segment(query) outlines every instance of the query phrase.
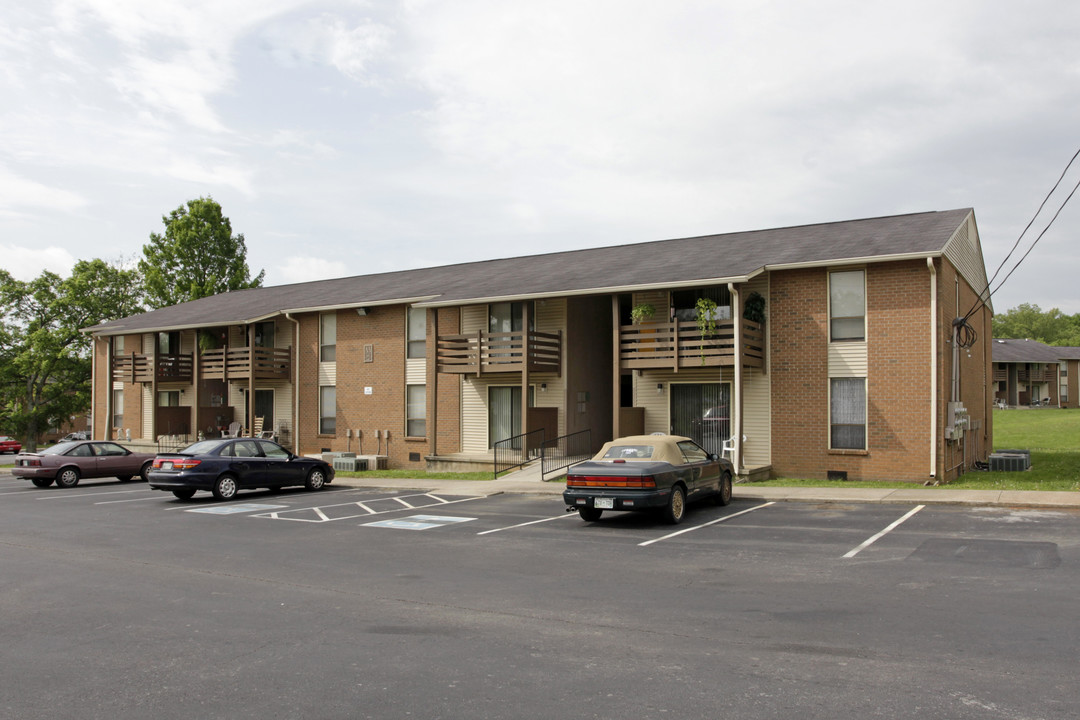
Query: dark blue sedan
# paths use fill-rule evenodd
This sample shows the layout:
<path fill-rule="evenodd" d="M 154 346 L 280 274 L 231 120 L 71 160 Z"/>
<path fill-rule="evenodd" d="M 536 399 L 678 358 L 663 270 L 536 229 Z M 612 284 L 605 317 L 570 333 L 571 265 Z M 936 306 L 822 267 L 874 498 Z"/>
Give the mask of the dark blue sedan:
<path fill-rule="evenodd" d="M 148 474 L 149 486 L 154 489 L 171 491 L 178 499 L 189 499 L 199 490 L 209 491 L 219 500 L 233 499 L 240 489 L 265 488 L 275 489 L 290 486 L 303 486 L 310 490 L 320 490 L 334 478 L 334 469 L 321 459 L 296 456 L 272 441 L 254 438 L 236 438 L 199 441 L 177 452 L 157 455 Z"/>

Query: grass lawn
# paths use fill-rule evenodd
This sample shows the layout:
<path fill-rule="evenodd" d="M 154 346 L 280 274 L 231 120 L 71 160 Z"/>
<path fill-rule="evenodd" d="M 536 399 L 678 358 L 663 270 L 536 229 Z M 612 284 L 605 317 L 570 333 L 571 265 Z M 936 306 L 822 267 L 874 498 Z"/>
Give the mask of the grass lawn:
<path fill-rule="evenodd" d="M 970 471 L 946 486 L 951 489 L 1030 490 L 1080 490 L 1080 409 L 1034 408 L 1026 409 L 993 410 L 994 449 L 1026 449 L 1031 451 L 1031 469 L 1023 472 L 990 472 Z M 851 487 L 912 487 L 911 483 L 870 482 L 786 479 L 781 478 L 755 484 L 764 486 Z"/>
<path fill-rule="evenodd" d="M 472 481 L 483 480 L 493 480 L 493 472 L 428 472 L 421 470 L 376 470 L 372 471 L 348 472 L 337 472 L 335 476 L 366 479 L 379 478 L 408 479 L 438 479 Z"/>

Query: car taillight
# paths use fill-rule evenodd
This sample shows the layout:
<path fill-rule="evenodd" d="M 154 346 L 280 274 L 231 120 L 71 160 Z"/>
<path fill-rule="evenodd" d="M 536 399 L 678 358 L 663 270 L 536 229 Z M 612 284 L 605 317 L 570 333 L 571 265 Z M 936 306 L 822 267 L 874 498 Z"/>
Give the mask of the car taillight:
<path fill-rule="evenodd" d="M 159 458 L 154 459 L 152 467 L 156 469 L 161 469 L 165 464 L 169 465 L 171 469 L 180 470 L 186 470 L 191 469 L 201 464 L 200 460 L 192 458 Z"/>
<path fill-rule="evenodd" d="M 40 459 L 33 458 L 29 459 L 23 460 L 24 467 L 25 466 L 41 467 L 41 463 Z"/>
<path fill-rule="evenodd" d="M 632 477 L 616 476 L 569 476 L 567 480 L 567 487 L 592 487 L 615 488 L 650 489 L 656 488 L 655 478 L 651 476 Z"/>

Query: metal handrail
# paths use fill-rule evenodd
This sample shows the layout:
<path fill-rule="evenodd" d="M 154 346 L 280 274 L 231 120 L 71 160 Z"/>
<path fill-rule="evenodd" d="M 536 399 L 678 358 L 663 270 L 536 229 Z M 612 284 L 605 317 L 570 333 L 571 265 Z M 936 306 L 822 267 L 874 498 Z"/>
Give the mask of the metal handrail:
<path fill-rule="evenodd" d="M 541 461 L 541 478 L 547 474 L 587 460 L 592 457 L 591 428 L 548 440 L 542 444 Z"/>
<path fill-rule="evenodd" d="M 544 444 L 545 430 L 541 428 L 536 430 L 514 436 L 494 443 L 494 476 L 497 480 L 499 473 L 522 466 L 534 458 L 535 454 Z"/>

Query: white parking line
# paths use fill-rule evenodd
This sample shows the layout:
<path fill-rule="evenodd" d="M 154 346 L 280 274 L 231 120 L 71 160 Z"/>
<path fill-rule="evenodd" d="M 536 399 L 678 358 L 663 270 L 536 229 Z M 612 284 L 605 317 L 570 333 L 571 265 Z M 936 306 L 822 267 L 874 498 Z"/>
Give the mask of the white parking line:
<path fill-rule="evenodd" d="M 126 494 L 146 491 L 145 488 L 142 489 L 129 490 L 125 491 L 117 490 L 89 493 L 72 494 L 62 491 L 43 497 L 36 498 L 40 500 L 46 500 L 65 499 L 87 497 L 99 495 Z"/>
<path fill-rule="evenodd" d="M 378 510 L 370 508 L 362 502 L 342 503 L 309 507 L 293 508 L 287 510 L 256 514 L 251 517 L 258 517 L 299 522 L 316 523 L 332 522 L 399 512 L 406 509 L 417 509 L 465 502 L 482 499 L 489 496 L 471 496 L 453 500 L 449 500 L 430 493 L 420 493 L 403 496 L 389 496 L 367 500 L 368 503 L 393 500 L 397 501 L 402 507 L 389 510 Z M 323 511 L 343 507 L 363 509 L 364 514 L 352 514 L 339 517 L 331 517 Z M 404 501 L 401 497 L 410 498 L 427 498 L 434 501 L 426 504 L 412 504 Z M 309 513 L 317 514 L 317 519 L 301 517 L 288 517 L 287 514 Z"/>
<path fill-rule="evenodd" d="M 766 503 L 729 515 L 714 520 L 704 524 L 680 530 L 658 538 L 641 543 L 639 543 L 639 547 L 643 547 L 669 539 L 685 533 L 690 532 L 732 519 L 741 515 L 775 504 L 775 502 L 771 501 Z"/>
<path fill-rule="evenodd" d="M 157 500 L 164 499 L 156 494 L 147 497 L 121 500 L 101 501 L 94 502 L 95 505 L 110 504 L 124 503 L 137 502 L 149 500 Z"/>
<path fill-rule="evenodd" d="M 567 517 L 576 517 L 576 515 L 564 512 L 564 513 L 557 516 L 550 517 L 499 528 L 489 530 L 477 533 L 477 535 L 485 535 L 498 532 L 527 526 L 542 523 Z"/>
<path fill-rule="evenodd" d="M 842 558 L 852 558 L 864 549 L 869 546 L 904 522 L 924 508 L 926 505 L 919 505 L 878 533 L 866 540 L 862 544 L 845 554 Z"/>

